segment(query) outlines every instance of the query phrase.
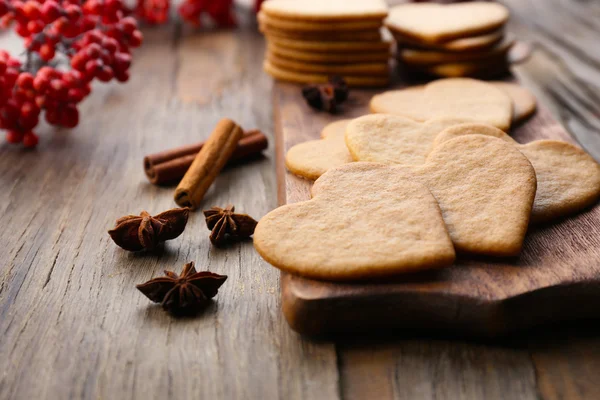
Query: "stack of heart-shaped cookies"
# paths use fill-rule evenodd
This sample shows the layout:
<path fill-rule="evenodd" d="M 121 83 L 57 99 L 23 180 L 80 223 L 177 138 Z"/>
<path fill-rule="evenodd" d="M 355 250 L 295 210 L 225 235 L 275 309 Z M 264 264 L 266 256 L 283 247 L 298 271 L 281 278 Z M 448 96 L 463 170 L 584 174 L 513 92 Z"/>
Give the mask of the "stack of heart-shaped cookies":
<path fill-rule="evenodd" d="M 515 40 L 504 33 L 504 27 L 509 17 L 509 10 L 501 4 L 489 2 L 469 2 L 449 5 L 432 3 L 402 4 L 391 9 L 385 23 L 397 42 L 397 59 L 406 70 L 421 72 L 431 75 L 446 77 L 491 77 L 505 74 L 508 69 L 508 54 Z"/>
<path fill-rule="evenodd" d="M 258 16 L 260 28 L 267 40 L 267 49 L 264 65 L 265 71 L 276 79 L 299 83 L 325 83 L 331 75 L 343 76 L 349 86 L 383 86 L 389 83 L 389 64 L 391 41 L 382 38 L 381 29 L 388 10 L 386 3 L 382 0 L 301 0 L 268 0 L 263 3 Z"/>

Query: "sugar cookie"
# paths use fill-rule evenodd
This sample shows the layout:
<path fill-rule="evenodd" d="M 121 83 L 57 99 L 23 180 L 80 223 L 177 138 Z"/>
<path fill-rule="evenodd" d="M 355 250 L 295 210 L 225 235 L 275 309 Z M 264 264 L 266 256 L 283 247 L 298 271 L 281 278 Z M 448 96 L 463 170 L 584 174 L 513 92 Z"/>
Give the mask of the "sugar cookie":
<path fill-rule="evenodd" d="M 329 74 L 303 73 L 283 69 L 275 66 L 267 60 L 263 65 L 264 70 L 273 77 L 280 80 L 298 83 L 308 84 L 313 83 L 327 83 L 329 79 Z M 387 86 L 389 83 L 389 76 L 360 76 L 342 75 L 348 85 L 352 87 L 366 87 Z"/>
<path fill-rule="evenodd" d="M 389 114 L 373 114 L 356 118 L 349 123 L 346 129 L 345 137 L 347 148 L 355 161 L 377 162 L 389 164 L 420 165 L 424 164 L 427 157 L 432 149 L 434 140 L 440 132 L 449 127 L 467 122 L 463 119 L 451 118 L 435 118 L 422 123 L 413 120 L 402 116 Z"/>
<path fill-rule="evenodd" d="M 374 42 L 381 41 L 382 37 L 379 27 L 368 30 L 344 31 L 339 32 L 325 31 L 297 31 L 283 30 L 264 26 L 263 24 L 259 24 L 260 31 L 270 36 L 285 39 L 319 41 L 326 39 L 328 41 L 349 41 Z"/>
<path fill-rule="evenodd" d="M 328 280 L 359 280 L 393 276 L 398 274 L 448 266 L 453 263 L 455 256 L 454 250 L 436 200 L 423 184 L 407 177 L 404 171 L 378 164 L 366 163 L 350 163 L 330 170 L 315 182 L 312 190 L 313 198 L 308 201 L 282 206 L 270 212 L 260 220 L 254 233 L 254 245 L 259 254 L 268 262 L 279 269 L 310 278 Z"/>
<path fill-rule="evenodd" d="M 429 3 L 411 4 L 403 4 L 391 8 L 388 16 L 385 21 L 385 25 L 392 31 L 398 32 L 415 40 L 427 43 L 438 43 L 460 38 L 484 34 L 499 29 L 507 22 L 509 15 L 508 9 L 501 4 L 486 2 L 471 2 L 447 5 Z"/>
<path fill-rule="evenodd" d="M 508 94 L 488 83 L 468 78 L 451 78 L 437 80 L 425 85 L 421 96 L 417 90 L 411 89 L 407 94 L 406 89 L 388 91 L 373 97 L 370 102 L 370 110 L 375 113 L 387 113 L 401 115 L 420 121 L 438 117 L 452 117 L 491 124 L 505 131 L 509 130 L 512 117 L 512 101 Z"/>
<path fill-rule="evenodd" d="M 266 59 L 274 66 L 286 70 L 295 71 L 305 73 L 312 73 L 334 75 L 364 75 L 387 76 L 390 72 L 390 68 L 387 62 L 370 63 L 342 64 L 317 64 L 306 62 L 296 61 L 281 57 L 271 53 L 267 53 Z"/>
<path fill-rule="evenodd" d="M 285 157 L 285 163 L 287 168 L 296 175 L 312 180 L 317 179 L 328 170 L 334 167 L 354 161 L 353 160 L 345 144 L 344 136 L 346 128 L 351 119 L 344 119 L 328 124 L 323 130 L 321 134 L 322 139 L 309 141 L 298 144 L 290 148 Z"/>
<path fill-rule="evenodd" d="M 268 51 L 280 57 L 298 61 L 302 61 L 314 63 L 335 64 L 362 63 L 383 62 L 387 62 L 390 56 L 389 51 L 383 50 L 385 51 L 368 52 L 368 51 L 345 53 L 322 53 L 290 49 L 279 46 L 273 43 L 269 43 L 267 47 Z"/>
<path fill-rule="evenodd" d="M 291 39 L 284 39 L 276 37 L 272 37 L 268 33 L 267 36 L 271 43 L 278 47 L 292 50 L 316 52 L 319 53 L 342 53 L 365 52 L 390 52 L 391 43 L 390 41 L 368 42 L 363 42 L 349 41 L 345 42 L 335 41 L 306 41 Z"/>
<path fill-rule="evenodd" d="M 275 19 L 279 18 L 289 20 L 324 22 L 328 22 L 364 20 L 374 19 L 380 21 L 387 16 L 388 10 L 387 4 L 381 0 L 355 0 L 351 1 L 345 0 L 304 0 L 300 1 L 294 0 L 267 0 L 262 4 L 261 11 L 266 15 Z"/>
<path fill-rule="evenodd" d="M 514 38 L 505 38 L 504 40 L 488 50 L 478 52 L 450 53 L 441 51 L 429 50 L 405 49 L 401 49 L 398 53 L 397 57 L 400 61 L 410 65 L 421 66 L 431 66 L 441 64 L 472 62 L 479 62 L 483 63 L 496 60 L 500 57 L 505 57 L 507 53 L 514 44 Z"/>
<path fill-rule="evenodd" d="M 535 113 L 537 105 L 536 98 L 530 91 L 515 83 L 498 81 L 496 82 L 489 82 L 507 93 L 511 97 L 513 105 L 513 122 L 520 122 L 528 118 Z"/>
<path fill-rule="evenodd" d="M 502 40 L 504 36 L 503 30 L 501 29 L 496 31 L 478 36 L 475 36 L 452 40 L 447 42 L 436 44 L 425 44 L 405 36 L 397 32 L 391 32 L 401 48 L 406 47 L 421 49 L 441 51 L 455 53 L 480 51 L 489 49 Z"/>
<path fill-rule="evenodd" d="M 336 22 L 317 22 L 309 21 L 287 20 L 267 16 L 262 12 L 258 12 L 258 21 L 267 29 L 273 28 L 275 29 L 302 32 L 320 31 L 321 32 L 362 30 L 379 29 L 382 25 L 381 20 L 364 20 Z"/>
<path fill-rule="evenodd" d="M 597 202 L 600 197 L 600 166 L 594 159 L 581 149 L 569 143 L 555 140 L 540 140 L 520 145 L 504 132 L 491 126 L 479 124 L 463 124 L 446 129 L 437 136 L 434 142 L 434 147 L 459 136 L 478 134 L 496 137 L 512 144 L 528 158 L 535 170 L 537 178 L 537 190 L 531 217 L 533 222 L 545 222 L 573 214 Z"/>

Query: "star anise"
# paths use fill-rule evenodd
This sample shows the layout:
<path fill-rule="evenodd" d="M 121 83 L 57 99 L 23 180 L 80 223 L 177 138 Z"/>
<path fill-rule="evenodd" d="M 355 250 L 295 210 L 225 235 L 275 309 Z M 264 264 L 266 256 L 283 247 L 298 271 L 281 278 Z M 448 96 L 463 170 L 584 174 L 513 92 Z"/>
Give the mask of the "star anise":
<path fill-rule="evenodd" d="M 331 76 L 328 83 L 320 85 L 315 84 L 306 86 L 302 88 L 302 94 L 308 105 L 317 110 L 323 110 L 334 114 L 337 110 L 338 105 L 345 101 L 348 97 L 348 88 L 344 79 L 338 76 Z"/>
<path fill-rule="evenodd" d="M 155 216 L 151 216 L 146 211 L 142 211 L 140 216 L 131 215 L 119 218 L 116 222 L 116 227 L 108 232 L 115 243 L 122 248 L 129 251 L 138 251 L 143 249 L 154 250 L 159 243 L 176 238 L 183 232 L 187 223 L 189 212 L 189 208 L 178 208 L 166 211 Z"/>
<path fill-rule="evenodd" d="M 253 218 L 246 214 L 240 214 L 234 213 L 235 207 L 230 204 L 224 209 L 215 206 L 208 210 L 203 211 L 206 218 L 207 227 L 211 230 L 210 239 L 215 246 L 218 246 L 225 243 L 228 238 L 239 240 L 250 237 L 254 232 L 257 222 Z"/>
<path fill-rule="evenodd" d="M 142 293 L 152 301 L 156 303 L 161 303 L 164 310 L 177 315 L 195 313 L 210 303 L 210 299 L 216 295 L 220 287 L 226 280 L 228 276 L 216 274 L 208 271 L 197 272 L 192 261 L 184 266 L 180 276 L 174 272 L 165 270 L 165 277 L 155 278 L 145 283 L 136 286 Z"/>

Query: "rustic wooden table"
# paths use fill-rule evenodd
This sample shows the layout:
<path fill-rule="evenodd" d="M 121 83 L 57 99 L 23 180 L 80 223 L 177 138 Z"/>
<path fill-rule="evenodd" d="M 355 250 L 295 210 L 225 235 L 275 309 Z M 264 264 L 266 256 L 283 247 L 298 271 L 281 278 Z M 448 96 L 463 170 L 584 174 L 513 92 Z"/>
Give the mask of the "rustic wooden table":
<path fill-rule="evenodd" d="M 113 244 L 106 233 L 118 216 L 147 210 L 153 213 L 173 207 L 172 189 L 153 187 L 144 178 L 141 159 L 150 152 L 203 139 L 221 116 L 233 118 L 248 128 L 257 127 L 272 134 L 271 81 L 261 70 L 264 42 L 252 24 L 235 31 L 191 32 L 178 25 L 148 29 L 144 46 L 136 52 L 132 78 L 127 85 L 99 85 L 84 103 L 80 126 L 72 131 L 56 131 L 45 126 L 41 128 L 41 143 L 35 151 L 26 151 L 2 142 L 0 149 L 0 399 L 51 399 L 188 398 L 211 399 L 559 399 L 600 398 L 600 330 L 589 324 L 541 329 L 494 343 L 469 342 L 441 337 L 404 337 L 400 335 L 316 341 L 303 338 L 289 329 L 280 311 L 279 273 L 261 260 L 249 242 L 221 250 L 211 247 L 201 214 L 193 215 L 185 233 L 157 255 L 126 253 Z M 534 43 L 535 53 L 528 62 L 515 68 L 516 73 L 555 114 L 590 153 L 600 160 L 600 47 L 600 3 L 592 1 L 554 0 L 509 0 L 513 18 L 510 30 Z M 206 313 L 193 319 L 174 319 L 143 297 L 134 287 L 168 268 L 177 270 L 192 259 L 198 266 L 230 277 Z M 227 169 L 216 181 L 206 200 L 206 206 L 232 204 L 258 218 L 278 205 L 272 143 L 266 158 L 245 166 Z M 13 40 L 5 36 L 1 42 L 14 47 Z"/>

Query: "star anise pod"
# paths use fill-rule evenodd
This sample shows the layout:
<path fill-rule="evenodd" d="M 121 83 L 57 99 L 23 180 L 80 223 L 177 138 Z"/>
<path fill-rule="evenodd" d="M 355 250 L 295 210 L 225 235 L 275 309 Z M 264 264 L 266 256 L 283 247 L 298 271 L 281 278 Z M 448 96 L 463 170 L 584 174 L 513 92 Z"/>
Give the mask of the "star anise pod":
<path fill-rule="evenodd" d="M 338 76 L 331 76 L 328 83 L 320 85 L 308 85 L 302 88 L 302 94 L 308 105 L 317 110 L 323 110 L 334 114 L 337 110 L 338 105 L 345 101 L 348 97 L 348 88 L 344 79 Z"/>
<path fill-rule="evenodd" d="M 224 209 L 215 206 L 208 210 L 203 211 L 208 229 L 212 231 L 210 235 L 211 242 L 216 246 L 224 244 L 228 238 L 239 240 L 250 237 L 254 232 L 257 222 L 253 218 L 246 214 L 240 214 L 234 213 L 235 207 L 230 204 Z"/>
<path fill-rule="evenodd" d="M 138 251 L 143 249 L 154 250 L 159 243 L 176 238 L 183 232 L 187 223 L 189 212 L 189 208 L 177 208 L 152 216 L 144 210 L 139 216 L 130 215 L 117 219 L 115 228 L 108 232 L 115 243 L 122 248 L 129 251 Z"/>
<path fill-rule="evenodd" d="M 174 272 L 165 270 L 165 277 L 155 278 L 145 283 L 136 286 L 142 293 L 152 301 L 156 303 L 161 303 L 164 310 L 177 315 L 194 313 L 206 306 L 217 293 L 219 288 L 226 280 L 228 276 L 216 274 L 208 271 L 197 272 L 193 262 L 189 262 L 184 267 L 180 275 Z"/>

